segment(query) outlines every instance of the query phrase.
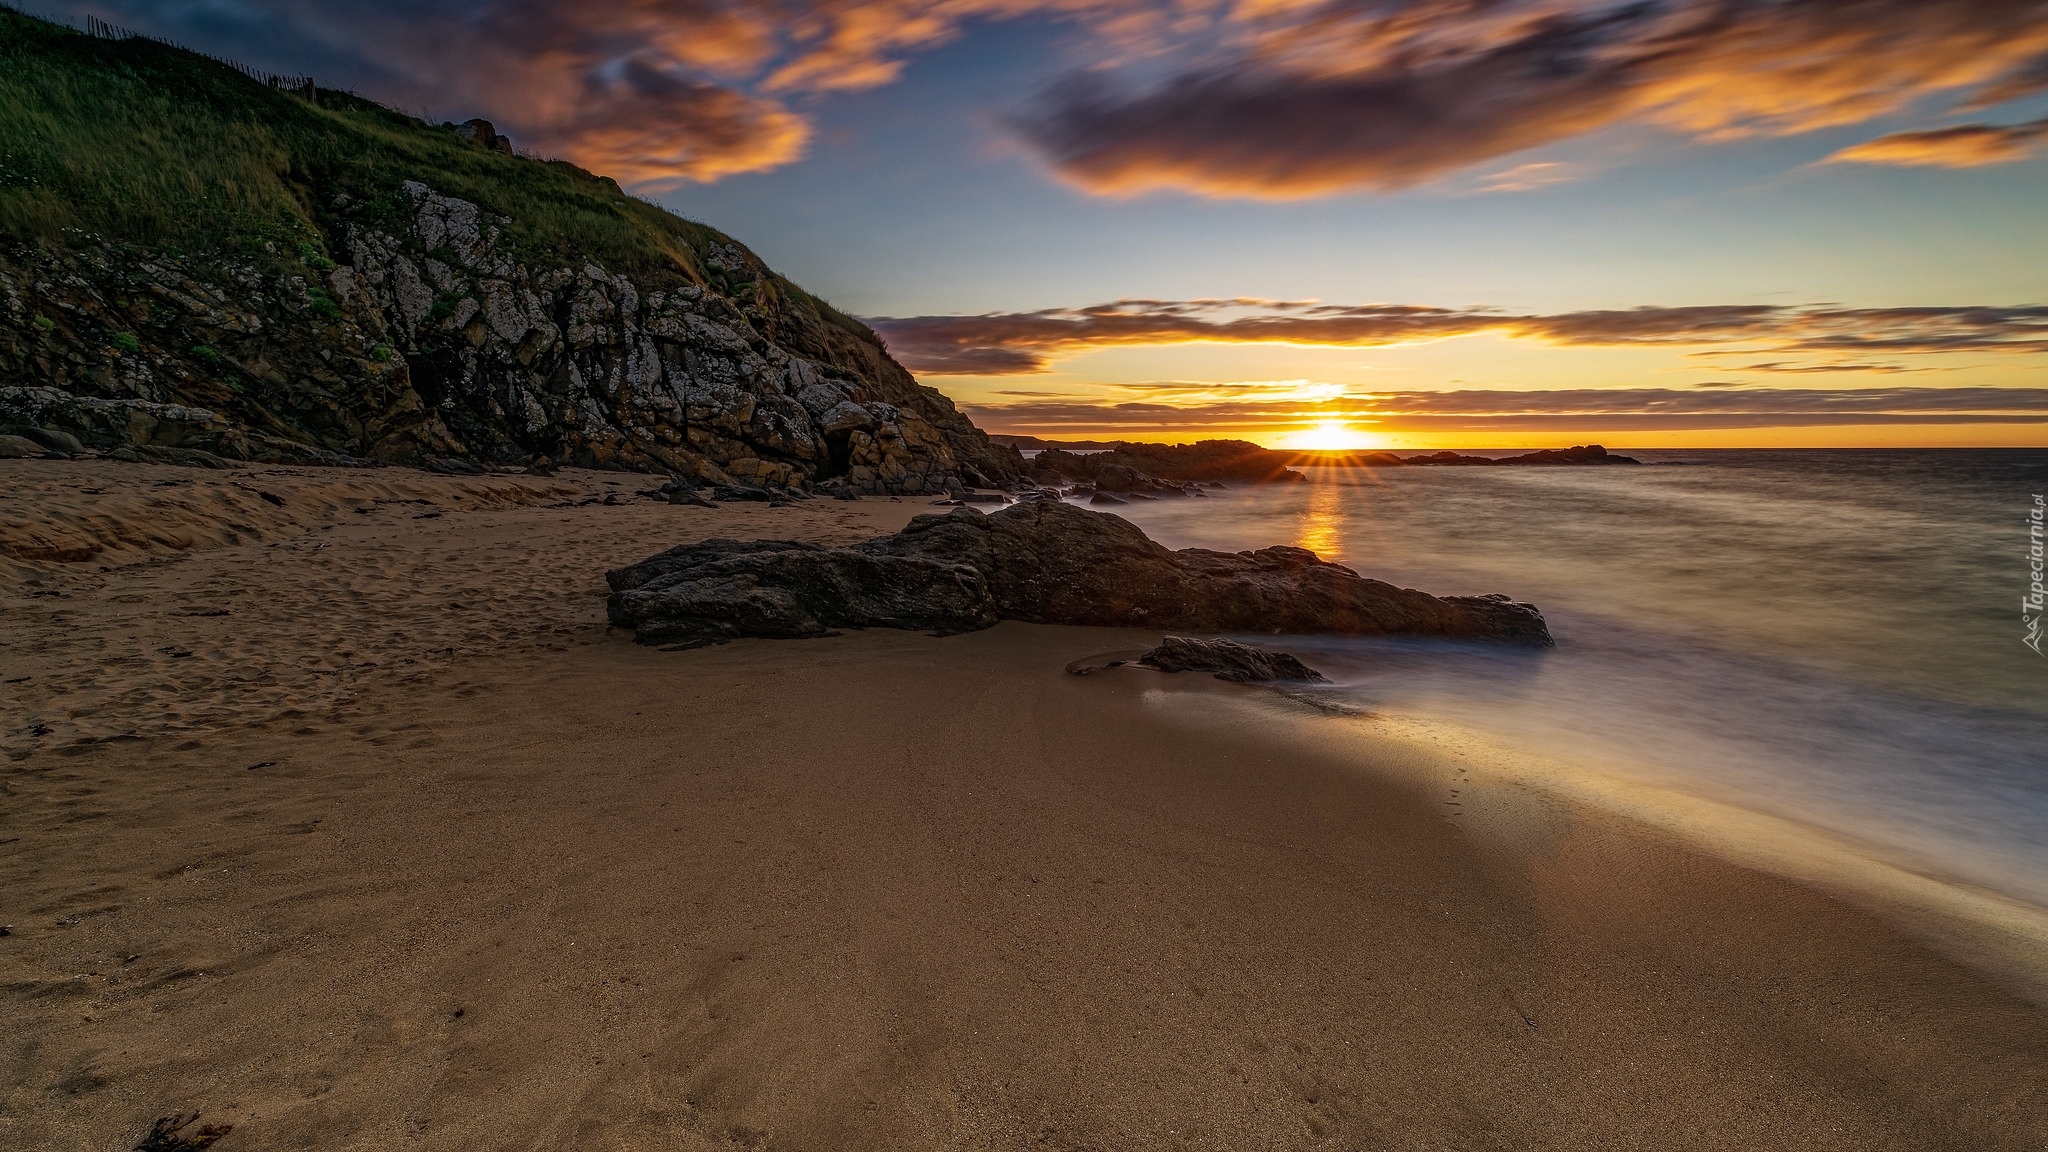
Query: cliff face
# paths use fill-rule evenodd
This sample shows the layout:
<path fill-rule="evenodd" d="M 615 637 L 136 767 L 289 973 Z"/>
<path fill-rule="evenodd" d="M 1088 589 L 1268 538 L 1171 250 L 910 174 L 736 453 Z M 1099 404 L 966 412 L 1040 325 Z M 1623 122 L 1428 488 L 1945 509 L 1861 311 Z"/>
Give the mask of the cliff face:
<path fill-rule="evenodd" d="M 499 245 L 508 220 L 409 180 L 413 216 L 401 230 L 354 217 L 345 195 L 332 208 L 343 263 L 293 274 L 252 261 L 191 257 L 108 243 L 51 248 L 13 242 L 0 252 L 0 420 L 60 427 L 99 447 L 157 443 L 246 459 L 415 463 L 449 457 L 488 463 L 554 462 L 674 472 L 724 482 L 837 486 L 864 493 L 918 493 L 1013 482 L 1021 461 L 981 433 L 939 392 L 919 385 L 875 342 L 828 320 L 735 243 L 714 244 L 706 257 L 716 287 L 683 282 L 651 289 L 597 265 L 531 268 Z"/>
<path fill-rule="evenodd" d="M 795 287 L 725 235 L 624 195 L 615 183 L 562 162 L 520 157 L 485 123 L 434 126 L 341 92 L 262 85 L 229 67 L 141 37 L 87 36 L 0 8 L 0 423 L 60 428 L 96 447 L 182 448 L 268 461 L 517 464 L 551 462 L 680 473 L 712 480 L 904 494 L 1014 483 L 1023 470 L 1015 449 L 993 444 L 939 392 L 916 383 L 866 327 Z"/>

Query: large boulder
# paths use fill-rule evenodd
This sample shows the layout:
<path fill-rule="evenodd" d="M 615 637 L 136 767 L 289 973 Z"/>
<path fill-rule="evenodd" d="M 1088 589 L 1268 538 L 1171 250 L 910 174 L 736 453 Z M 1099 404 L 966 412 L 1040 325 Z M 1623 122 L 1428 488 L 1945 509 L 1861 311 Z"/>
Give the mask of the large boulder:
<path fill-rule="evenodd" d="M 741 637 L 798 638 L 819 636 L 841 627 L 885 627 L 931 629 L 943 632 L 978 629 L 995 624 L 998 615 L 978 573 L 963 566 L 935 560 L 803 547 L 756 552 L 742 550 L 664 577 L 656 587 L 613 594 L 614 622 L 625 612 L 633 617 L 637 640 L 653 643 L 673 642 L 689 646 Z"/>
<path fill-rule="evenodd" d="M 647 642 L 701 643 L 743 635 L 810 636 L 838 626 L 881 626 L 965 630 L 986 627 L 999 620 L 1243 633 L 1437 636 L 1548 645 L 1552 642 L 1539 611 L 1502 595 L 1439 597 L 1366 578 L 1303 549 L 1282 546 L 1236 553 L 1162 547 L 1124 519 L 1058 502 L 1030 500 L 986 516 L 970 508 L 916 517 L 903 531 L 845 548 L 829 549 L 783 541 L 745 542 L 718 540 L 683 546 L 610 573 L 609 619 Z"/>

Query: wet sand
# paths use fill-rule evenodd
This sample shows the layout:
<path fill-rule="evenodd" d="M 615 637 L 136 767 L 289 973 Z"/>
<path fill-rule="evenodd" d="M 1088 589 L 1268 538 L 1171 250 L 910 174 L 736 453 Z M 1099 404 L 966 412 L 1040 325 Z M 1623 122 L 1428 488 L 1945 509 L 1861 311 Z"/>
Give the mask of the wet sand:
<path fill-rule="evenodd" d="M 551 479 L 269 469 L 224 473 L 94 462 L 0 462 L 1 679 L 0 954 L 0 1147 L 127 1150 L 162 1116 L 198 1110 L 235 1148 L 1044 1149 L 2038 1149 L 2048 1137 L 2048 1012 L 1859 909 L 1593 809 L 1532 795 L 1515 802 L 1513 836 L 1467 827 L 1425 752 L 1263 691 L 1134 670 L 1068 677 L 1070 660 L 1157 641 L 1157 634 L 1015 625 L 948 639 L 891 631 L 662 653 L 604 627 L 602 570 L 682 540 L 718 534 L 849 541 L 891 529 L 928 507 L 917 499 L 700 509 L 629 500 L 641 478 L 568 472 Z"/>

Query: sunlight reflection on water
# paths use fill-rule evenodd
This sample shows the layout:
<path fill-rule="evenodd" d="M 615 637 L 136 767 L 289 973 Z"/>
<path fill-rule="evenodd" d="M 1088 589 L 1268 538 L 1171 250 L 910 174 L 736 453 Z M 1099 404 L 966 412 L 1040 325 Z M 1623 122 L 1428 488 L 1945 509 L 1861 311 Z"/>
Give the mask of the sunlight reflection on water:
<path fill-rule="evenodd" d="M 1297 522 L 1294 544 L 1327 558 L 1342 555 L 1344 535 L 1342 529 L 1347 517 L 1361 514 L 1357 489 L 1333 483 L 1315 483 L 1309 486 L 1307 505 Z"/>

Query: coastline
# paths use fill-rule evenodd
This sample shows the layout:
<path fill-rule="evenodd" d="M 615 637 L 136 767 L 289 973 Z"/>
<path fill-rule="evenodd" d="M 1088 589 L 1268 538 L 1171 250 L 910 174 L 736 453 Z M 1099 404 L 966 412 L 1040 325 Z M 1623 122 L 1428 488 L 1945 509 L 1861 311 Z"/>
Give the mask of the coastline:
<path fill-rule="evenodd" d="M 2034 1004 L 2048 1006 L 2048 909 L 1956 876 L 1932 860 L 1899 860 L 1897 850 L 1766 812 L 1575 765 L 1553 762 L 1492 742 L 1482 734 L 1438 720 L 1374 714 L 1373 739 L 1427 749 L 1438 760 L 1428 778 L 1462 788 L 1468 801 L 1457 817 L 1481 841 L 1501 837 L 1513 844 L 1527 804 L 1562 804 L 1609 815 L 1739 866 L 1808 886 L 1869 911 Z M 1341 745 L 1343 733 L 1330 734 Z"/>
<path fill-rule="evenodd" d="M 1460 767 L 1427 733 L 1307 715 L 1262 691 L 1134 670 L 1068 677 L 1069 661 L 1157 641 L 1157 633 L 1010 624 L 947 639 L 883 631 L 662 653 L 603 627 L 603 570 L 698 534 L 859 540 L 930 509 L 919 499 L 704 508 L 578 503 L 640 476 L 479 477 L 6 462 L 15 509 L 81 537 L 129 540 L 94 559 L 7 569 L 9 711 L 48 718 L 45 737 L 5 733 L 10 802 L 0 820 L 4 993 L 16 1030 L 0 1133 L 19 1147 L 128 1147 L 157 1116 L 194 1110 L 236 1129 L 222 1147 L 726 1146 L 783 1147 L 1253 1147 L 2032 1148 L 2048 1128 L 2048 1012 L 1841 898 L 1728 861 L 1595 804 L 1467 764 L 1454 816 L 1439 785 Z"/>

